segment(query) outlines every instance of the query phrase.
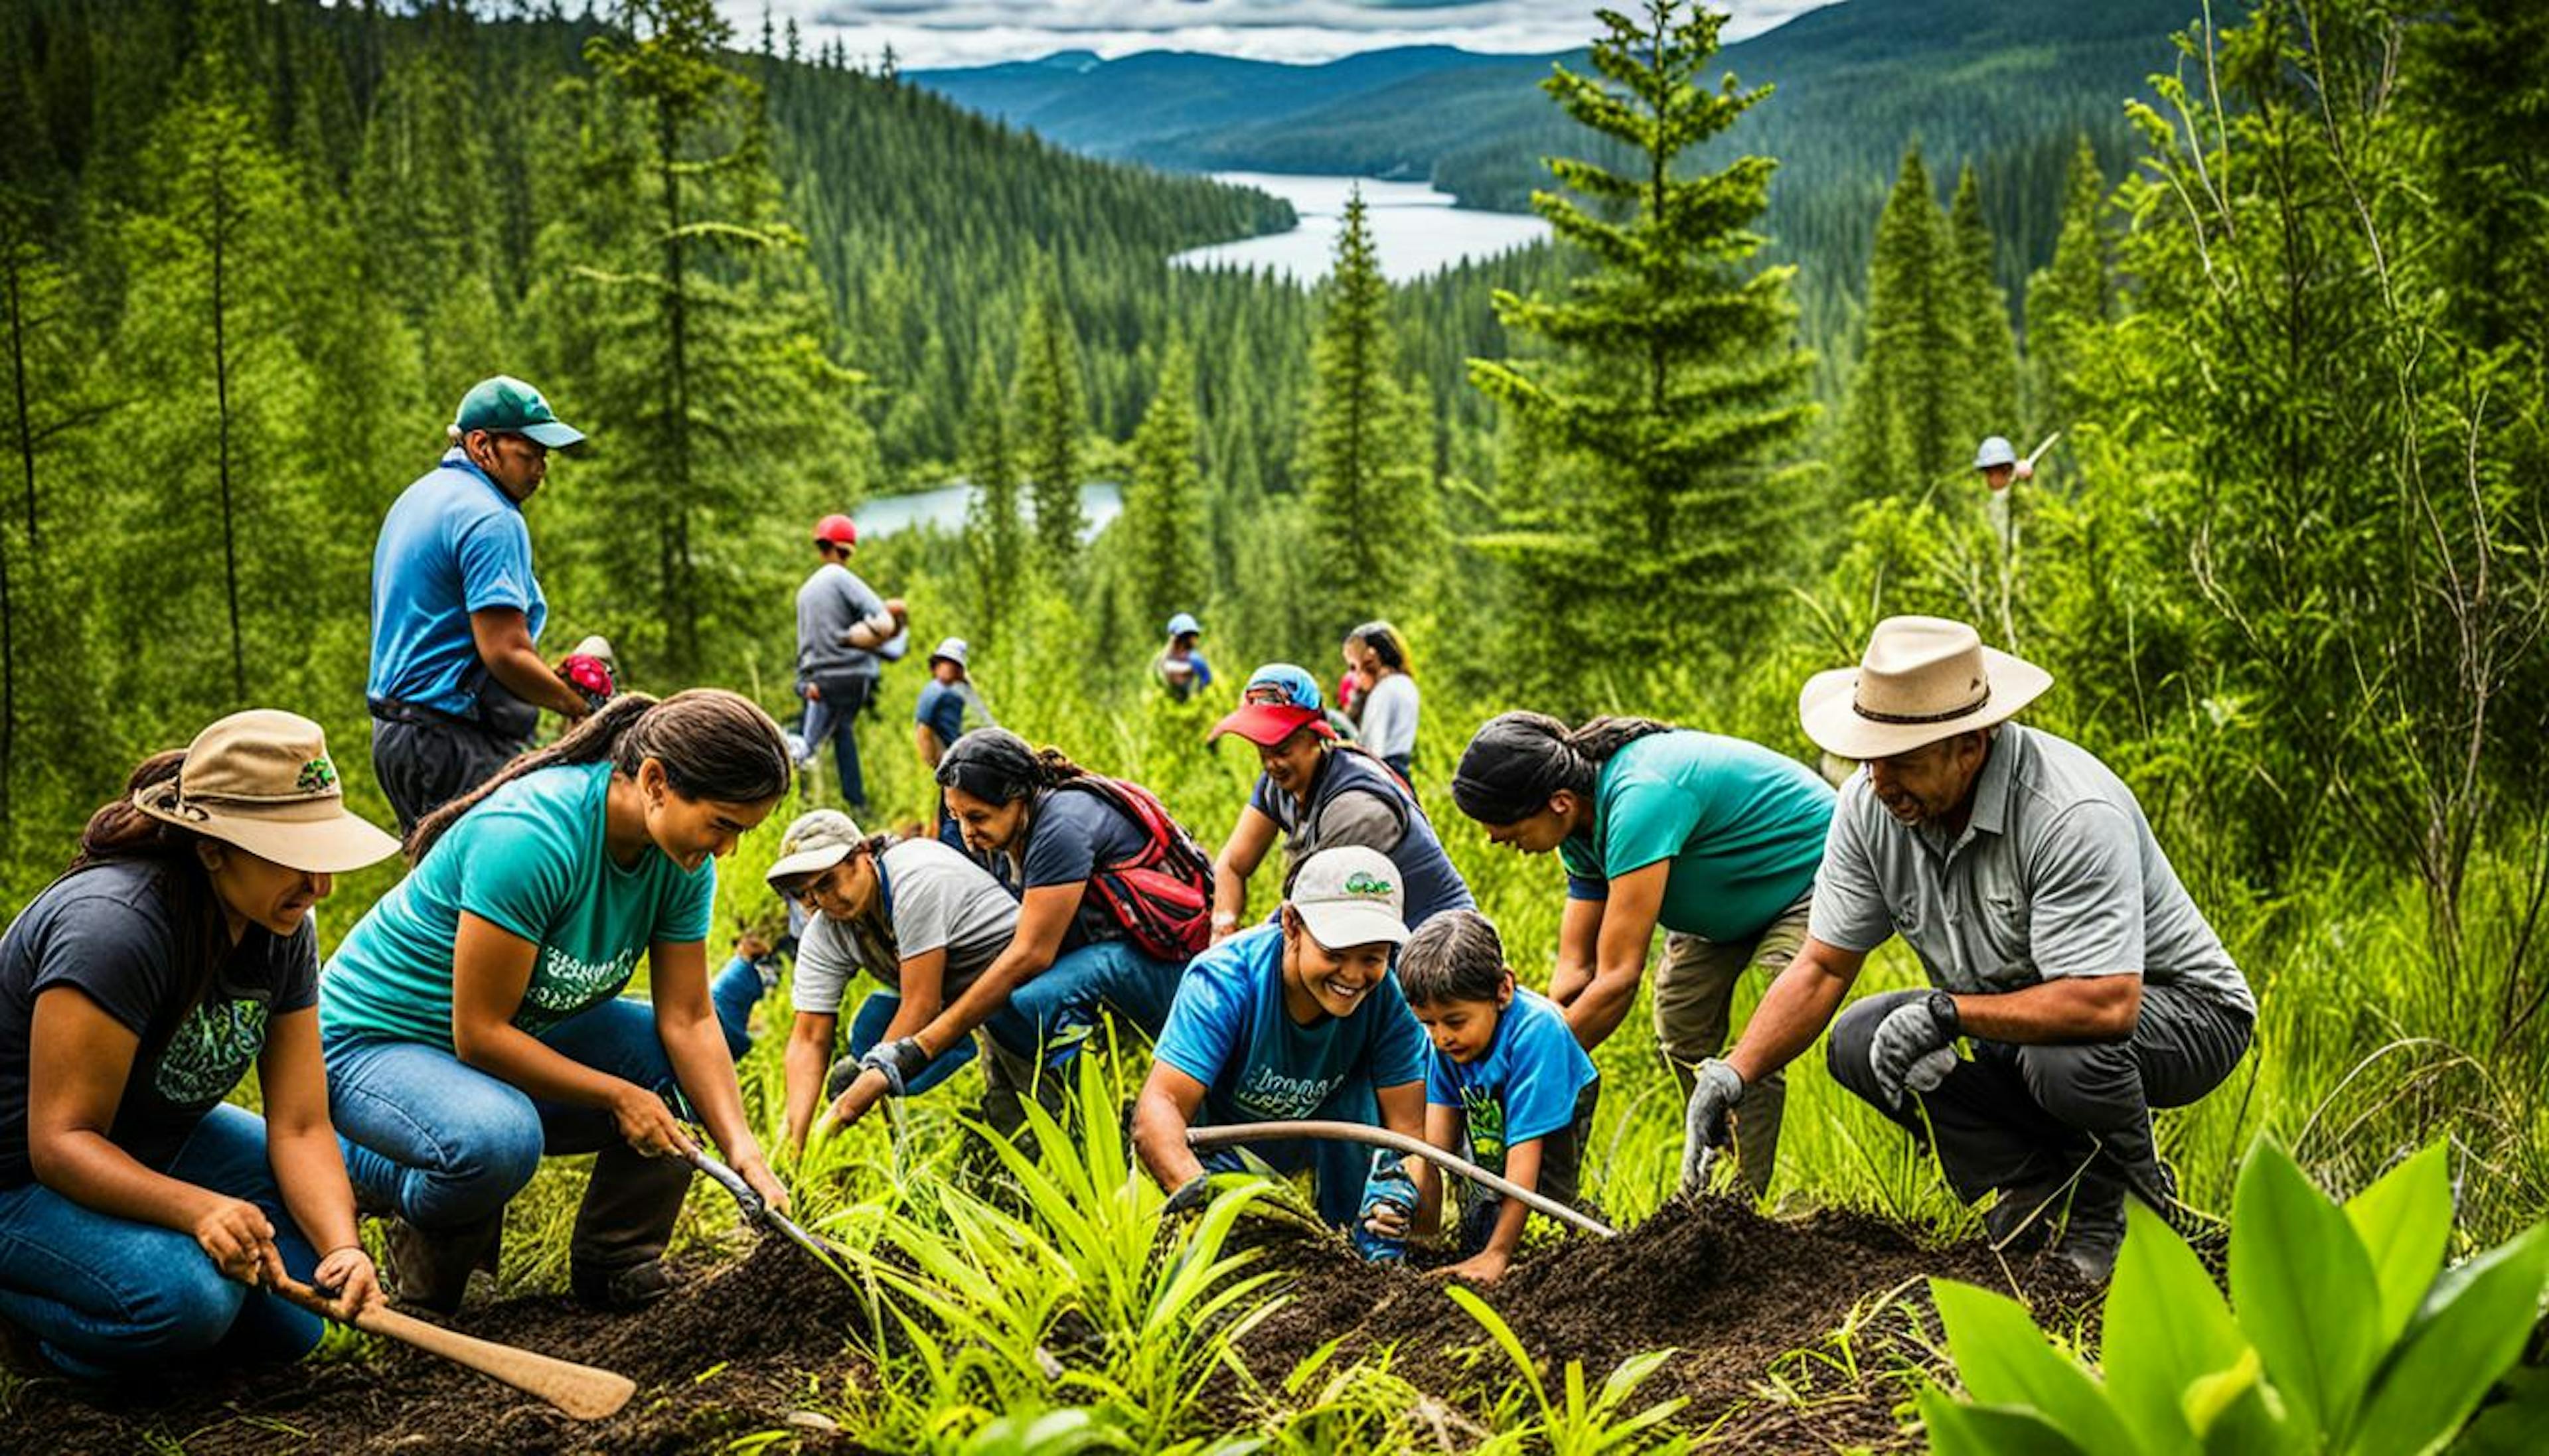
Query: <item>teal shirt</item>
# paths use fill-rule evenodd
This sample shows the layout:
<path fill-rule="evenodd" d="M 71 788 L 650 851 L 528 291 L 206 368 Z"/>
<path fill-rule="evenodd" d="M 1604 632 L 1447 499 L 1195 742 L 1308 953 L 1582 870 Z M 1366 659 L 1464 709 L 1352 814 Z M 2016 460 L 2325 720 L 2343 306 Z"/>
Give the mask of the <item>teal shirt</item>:
<path fill-rule="evenodd" d="M 1663 929 L 1732 944 L 1755 937 L 1814 884 L 1837 796 L 1816 774 L 1792 759 L 1743 739 L 1680 729 L 1637 739 L 1607 761 L 1597 779 L 1594 816 L 1589 836 L 1571 837 L 1560 846 L 1572 899 L 1605 900 L 1610 879 L 1668 859 L 1672 862 L 1658 919 Z"/>
<path fill-rule="evenodd" d="M 505 784 L 455 823 L 416 869 L 374 905 L 342 942 L 321 980 L 321 1014 L 325 1029 L 452 1046 L 453 954 L 460 914 L 466 910 L 535 945 L 537 958 L 514 1025 L 534 1036 L 620 992 L 651 944 L 700 943 L 709 928 L 715 884 L 713 860 L 689 872 L 650 845 L 633 867 L 617 864 L 604 848 L 610 768 L 607 764 L 544 769 Z"/>

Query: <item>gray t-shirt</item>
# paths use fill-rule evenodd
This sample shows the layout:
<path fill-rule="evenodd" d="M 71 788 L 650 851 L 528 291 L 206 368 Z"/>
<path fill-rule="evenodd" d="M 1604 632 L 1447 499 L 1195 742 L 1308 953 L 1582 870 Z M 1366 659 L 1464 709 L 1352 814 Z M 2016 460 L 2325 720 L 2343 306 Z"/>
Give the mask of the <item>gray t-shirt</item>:
<path fill-rule="evenodd" d="M 822 675 L 877 674 L 881 665 L 876 654 L 849 647 L 843 636 L 863 619 L 886 614 L 885 603 L 869 586 L 838 562 L 826 562 L 806 579 L 797 595 L 798 665 L 801 678 Z"/>
<path fill-rule="evenodd" d="M 1970 823 L 1951 845 L 1935 828 L 1905 826 L 1886 809 L 1862 769 L 1843 784 L 1827 841 L 1810 916 L 1811 935 L 1841 950 L 1865 952 L 1899 932 L 1913 949 L 1934 983 L 1955 992 L 2000 994 L 2062 976 L 2138 973 L 2151 983 L 2201 990 L 2253 1016 L 2254 1000 L 2241 974 L 2174 872 L 2129 788 L 2085 750 L 2045 732 L 2005 724 L 1994 741 L 1977 785 Z"/>
<path fill-rule="evenodd" d="M 1402 673 L 1393 673 L 1379 679 L 1364 699 L 1358 742 L 1379 758 L 1390 759 L 1411 755 L 1415 746 L 1421 698 L 1413 679 Z"/>
<path fill-rule="evenodd" d="M 897 956 L 907 958 L 943 948 L 948 955 L 941 994 L 950 999 L 963 991 L 1008 947 L 1015 930 L 1019 903 L 988 872 L 965 856 L 934 840 L 916 839 L 897 842 L 884 853 L 880 864 Z M 849 926 L 826 915 L 812 916 L 801 938 L 792 990 L 793 1009 L 809 1014 L 838 1014 L 850 979 L 864 968 L 890 988 L 899 988 L 899 965 L 868 966 Z"/>

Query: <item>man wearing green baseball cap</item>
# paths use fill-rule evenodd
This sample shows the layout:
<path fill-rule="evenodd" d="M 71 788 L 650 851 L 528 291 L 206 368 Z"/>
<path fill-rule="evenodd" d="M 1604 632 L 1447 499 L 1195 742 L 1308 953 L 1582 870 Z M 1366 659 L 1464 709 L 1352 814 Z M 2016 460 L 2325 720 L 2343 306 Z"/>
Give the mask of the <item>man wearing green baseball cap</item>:
<path fill-rule="evenodd" d="M 476 384 L 463 398 L 447 430 L 449 447 L 437 466 L 406 489 L 383 521 L 373 563 L 371 654 L 367 695 L 373 719 L 373 766 L 405 832 L 437 806 L 480 782 L 527 745 L 542 706 L 575 721 L 591 711 L 586 700 L 540 658 L 535 645 L 548 611 L 535 576 L 521 506 L 544 482 L 548 451 L 584 441 L 584 433 L 560 421 L 539 390 L 507 375 Z"/>

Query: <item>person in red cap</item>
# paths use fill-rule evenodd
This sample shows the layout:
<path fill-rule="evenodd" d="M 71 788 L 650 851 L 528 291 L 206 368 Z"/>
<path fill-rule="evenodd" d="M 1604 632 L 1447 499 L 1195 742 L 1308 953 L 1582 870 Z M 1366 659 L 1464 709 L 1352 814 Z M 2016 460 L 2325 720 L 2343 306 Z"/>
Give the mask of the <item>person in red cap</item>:
<path fill-rule="evenodd" d="M 1216 943 L 1234 934 L 1243 922 L 1249 881 L 1279 832 L 1287 848 L 1286 890 L 1299 864 L 1319 850 L 1349 844 L 1366 846 L 1390 858 L 1406 890 L 1407 924 L 1412 928 L 1444 910 L 1474 907 L 1474 900 L 1404 780 L 1369 753 L 1340 740 L 1326 718 L 1319 686 L 1305 669 L 1278 662 L 1256 670 L 1243 691 L 1243 705 L 1220 721 L 1212 736 L 1234 733 L 1257 745 L 1263 772 L 1238 822 L 1215 862 L 1212 936 Z"/>
<path fill-rule="evenodd" d="M 860 711 L 874 695 L 881 668 L 878 650 L 901 630 L 900 613 L 848 569 L 857 544 L 857 528 L 848 516 L 834 512 L 815 523 L 812 542 L 820 563 L 797 593 L 799 694 L 807 702 L 803 728 L 806 758 L 803 767 L 811 767 L 826 738 L 832 740 L 845 805 L 853 815 L 866 811 L 867 803 L 854 727 Z"/>

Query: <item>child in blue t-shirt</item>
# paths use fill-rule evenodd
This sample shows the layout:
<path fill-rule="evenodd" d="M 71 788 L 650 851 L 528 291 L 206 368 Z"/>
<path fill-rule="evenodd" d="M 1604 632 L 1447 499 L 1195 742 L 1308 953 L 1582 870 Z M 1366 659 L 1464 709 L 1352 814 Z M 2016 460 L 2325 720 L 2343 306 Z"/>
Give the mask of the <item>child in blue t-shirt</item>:
<path fill-rule="evenodd" d="M 1275 1121 L 1341 1121 L 1380 1126 L 1412 1138 L 1422 1133 L 1425 1040 L 1390 974 L 1391 957 L 1407 937 L 1397 870 L 1387 857 L 1363 846 L 1346 846 L 1317 853 L 1305 860 L 1276 922 L 1239 933 L 1192 959 L 1179 984 L 1132 1121 L 1136 1151 L 1178 1209 L 1203 1197 L 1207 1172 L 1238 1169 L 1235 1149 L 1199 1158 L 1185 1138 L 1190 1128 Z M 1311 1170 L 1320 1214 L 1342 1228 L 1359 1218 L 1372 1159 L 1369 1147 L 1343 1141 L 1267 1140 L 1247 1147 L 1277 1171 Z"/>
<path fill-rule="evenodd" d="M 1599 1091 L 1598 1073 L 1557 1007 L 1537 992 L 1517 987 L 1492 924 L 1472 909 L 1439 913 L 1413 935 L 1403 953 L 1398 974 L 1403 994 L 1434 1045 L 1427 1075 L 1426 1141 L 1456 1153 L 1526 1188 L 1570 1205 L 1576 1200 L 1580 1158 L 1589 1137 Z M 1465 1259 L 1444 1273 L 1484 1284 L 1501 1277 L 1519 1246 L 1530 1210 L 1483 1189 L 1463 1189 L 1458 1244 Z M 1441 1222 L 1441 1176 L 1428 1161 L 1410 1160 L 1418 1195 L 1414 1231 L 1430 1237 Z"/>

